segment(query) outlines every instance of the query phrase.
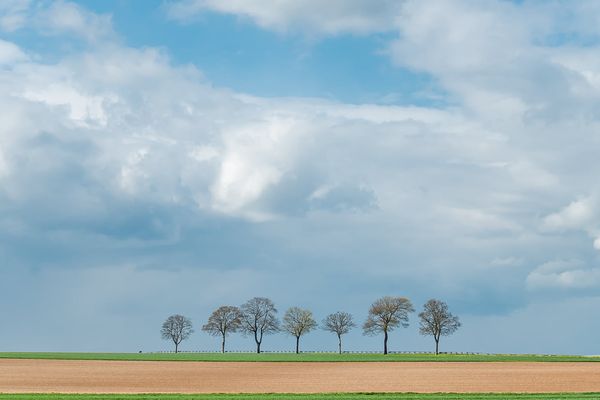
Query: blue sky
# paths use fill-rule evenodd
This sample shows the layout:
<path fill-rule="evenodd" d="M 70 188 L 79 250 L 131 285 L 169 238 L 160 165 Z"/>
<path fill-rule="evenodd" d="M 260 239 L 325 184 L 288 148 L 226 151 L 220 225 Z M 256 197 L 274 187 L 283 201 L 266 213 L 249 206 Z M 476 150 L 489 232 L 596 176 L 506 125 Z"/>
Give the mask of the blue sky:
<path fill-rule="evenodd" d="M 183 23 L 175 23 L 164 15 L 169 9 L 169 3 L 161 1 L 135 2 L 125 1 L 92 1 L 85 4 L 97 13 L 111 13 L 114 27 L 126 44 L 135 47 L 150 46 L 164 48 L 175 63 L 191 63 L 197 66 L 212 84 L 259 96 L 274 97 L 300 96 L 325 98 L 353 103 L 390 103 L 413 104 L 435 103 L 440 101 L 435 90 L 441 90 L 429 74 L 395 66 L 385 54 L 387 43 L 397 34 L 392 31 L 385 31 L 370 35 L 339 35 L 317 38 L 298 32 L 273 34 L 238 16 L 219 13 L 208 9 Z M 428 96 L 424 88 L 433 95 Z"/>
<path fill-rule="evenodd" d="M 442 343 L 442 350 L 598 354 L 596 313 L 600 305 L 600 202 L 597 172 L 600 167 L 600 62 L 597 2 L 477 1 L 300 0 L 266 3 L 259 0 L 87 1 L 83 2 L 10 0 L 0 3 L 0 289 L 4 327 L 0 332 L 0 350 L 91 351 L 149 351 L 169 348 L 159 335 L 160 324 L 171 313 L 191 316 L 198 332 L 183 346 L 187 349 L 218 349 L 219 342 L 199 331 L 212 309 L 225 304 L 240 304 L 254 296 L 271 296 L 282 313 L 290 306 L 309 307 L 319 320 L 337 310 L 349 311 L 362 323 L 371 302 L 383 295 L 409 296 L 418 310 L 429 297 L 444 299 L 463 322 L 463 328 Z M 419 336 L 416 313 L 409 327 L 392 334 L 391 350 L 427 350 L 433 341 Z M 380 349 L 380 338 L 364 337 L 358 328 L 346 339 L 348 350 Z M 320 331 L 305 337 L 305 349 L 335 349 L 335 339 Z M 292 349 L 293 339 L 281 334 L 265 340 L 265 349 Z M 251 339 L 234 336 L 231 348 L 252 349 Z"/>

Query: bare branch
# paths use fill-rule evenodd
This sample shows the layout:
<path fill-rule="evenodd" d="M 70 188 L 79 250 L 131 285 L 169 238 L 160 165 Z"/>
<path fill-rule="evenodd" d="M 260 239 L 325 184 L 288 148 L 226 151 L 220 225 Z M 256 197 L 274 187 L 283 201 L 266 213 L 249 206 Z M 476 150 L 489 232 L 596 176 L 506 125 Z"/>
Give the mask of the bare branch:
<path fill-rule="evenodd" d="M 241 312 L 239 308 L 234 306 L 221 306 L 212 313 L 207 322 L 201 329 L 213 336 L 222 336 L 222 342 L 221 351 L 225 353 L 225 341 L 226 337 L 229 333 L 236 332 L 241 326 Z"/>
<path fill-rule="evenodd" d="M 365 335 L 375 335 L 382 332 L 384 333 L 384 354 L 387 354 L 387 347 L 388 333 L 396 328 L 400 326 L 404 327 L 408 326 L 408 314 L 415 311 L 409 299 L 401 297 L 386 296 L 375 301 L 371 306 L 368 317 L 363 326 L 363 331 Z"/>
<path fill-rule="evenodd" d="M 296 337 L 296 353 L 299 353 L 299 341 L 301 336 L 313 330 L 318 325 L 314 319 L 311 311 L 295 307 L 291 307 L 286 312 L 283 318 L 283 330 Z"/>
<path fill-rule="evenodd" d="M 175 353 L 177 353 L 179 344 L 184 340 L 186 340 L 193 332 L 191 320 L 181 315 L 176 314 L 169 317 L 167 319 L 163 324 L 161 330 L 161 335 L 163 339 L 167 340 L 171 340 L 175 345 Z"/>
<path fill-rule="evenodd" d="M 354 323 L 352 315 L 346 312 L 339 311 L 329 315 L 323 320 L 322 325 L 322 329 L 336 334 L 338 338 L 338 348 L 340 355 L 342 352 L 342 341 L 341 339 L 342 335 L 347 334 L 356 324 Z"/>
<path fill-rule="evenodd" d="M 241 311 L 241 324 L 240 328 L 243 334 L 248 335 L 253 335 L 257 346 L 257 353 L 260 353 L 260 347 L 262 343 L 263 335 L 278 332 L 280 329 L 278 320 L 276 316 L 277 310 L 270 299 L 261 297 L 256 297 L 246 302 L 240 307 Z"/>
<path fill-rule="evenodd" d="M 419 314 L 420 322 L 420 332 L 422 335 L 433 336 L 436 344 L 435 354 L 439 354 L 439 342 L 441 336 L 447 336 L 453 334 L 461 325 L 461 324 L 458 318 L 449 312 L 447 304 L 441 300 L 431 299 L 424 305 L 424 310 Z"/>

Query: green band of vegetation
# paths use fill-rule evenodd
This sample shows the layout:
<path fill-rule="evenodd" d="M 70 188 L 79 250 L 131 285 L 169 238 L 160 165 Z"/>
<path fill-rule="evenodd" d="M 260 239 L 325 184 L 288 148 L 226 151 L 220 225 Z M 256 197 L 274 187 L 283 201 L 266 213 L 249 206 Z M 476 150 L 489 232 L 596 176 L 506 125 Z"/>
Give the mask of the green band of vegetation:
<path fill-rule="evenodd" d="M 198 361 L 251 362 L 390 362 L 524 362 L 600 362 L 600 357 L 553 355 L 493 355 L 471 354 L 390 354 L 386 355 L 380 354 L 347 354 L 325 353 L 303 353 L 299 354 L 287 353 L 228 353 L 224 354 L 218 353 L 127 353 L 0 353 L 0 358 L 21 359 L 89 360 L 134 361 Z"/>

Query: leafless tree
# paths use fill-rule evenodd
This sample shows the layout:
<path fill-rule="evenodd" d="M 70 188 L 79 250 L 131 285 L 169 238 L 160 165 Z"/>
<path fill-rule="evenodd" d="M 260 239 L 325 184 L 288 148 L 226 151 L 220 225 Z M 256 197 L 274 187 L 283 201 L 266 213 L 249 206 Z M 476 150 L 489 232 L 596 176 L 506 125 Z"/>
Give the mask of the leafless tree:
<path fill-rule="evenodd" d="M 301 336 L 313 330 L 318 325 L 314 319 L 311 311 L 297 307 L 291 307 L 286 312 L 283 318 L 283 330 L 284 330 L 296 338 L 296 354 L 299 354 L 299 342 Z"/>
<path fill-rule="evenodd" d="M 192 324 L 191 320 L 181 315 L 172 315 L 163 323 L 161 331 L 162 338 L 166 340 L 172 340 L 175 345 L 175 353 L 177 353 L 179 345 L 182 341 L 187 339 L 193 332 Z"/>
<path fill-rule="evenodd" d="M 222 336 L 221 352 L 225 354 L 225 346 L 226 336 L 230 333 L 236 332 L 241 327 L 241 312 L 239 308 L 234 306 L 221 306 L 212 313 L 207 322 L 201 329 L 213 336 Z"/>
<path fill-rule="evenodd" d="M 446 303 L 440 300 L 431 299 L 425 303 L 423 311 L 419 313 L 420 323 L 420 334 L 428 336 L 433 336 L 435 341 L 435 355 L 439 354 L 439 342 L 441 336 L 447 336 L 455 332 L 461 325 L 458 317 L 451 314 Z"/>
<path fill-rule="evenodd" d="M 370 308 L 368 317 L 363 326 L 364 335 L 375 335 L 381 332 L 384 332 L 384 354 L 388 354 L 388 349 L 387 345 L 389 332 L 400 326 L 404 327 L 408 327 L 408 314 L 415 311 L 409 299 L 401 297 L 386 296 L 375 301 Z"/>
<path fill-rule="evenodd" d="M 270 299 L 261 297 L 256 297 L 246 302 L 240 307 L 241 311 L 241 330 L 246 335 L 253 335 L 257 348 L 257 353 L 261 353 L 261 346 L 264 335 L 274 333 L 280 331 L 279 322 L 276 316 L 277 310 Z"/>
<path fill-rule="evenodd" d="M 352 315 L 346 312 L 339 311 L 334 313 L 330 314 L 323 320 L 322 325 L 322 329 L 336 334 L 338 338 L 338 346 L 339 354 L 343 353 L 342 352 L 342 335 L 347 334 L 356 324 L 354 323 Z"/>

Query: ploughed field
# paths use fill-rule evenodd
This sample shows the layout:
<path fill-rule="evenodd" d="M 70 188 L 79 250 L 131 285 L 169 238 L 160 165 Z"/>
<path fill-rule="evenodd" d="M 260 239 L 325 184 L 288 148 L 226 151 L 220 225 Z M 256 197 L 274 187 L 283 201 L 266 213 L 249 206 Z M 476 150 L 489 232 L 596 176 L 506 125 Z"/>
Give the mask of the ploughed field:
<path fill-rule="evenodd" d="M 593 392 L 600 393 L 600 363 L 588 362 L 426 362 L 266 362 L 232 362 L 114 361 L 27 359 L 0 359 L 0 393 L 313 393 L 346 392 L 487 393 L 526 392 L 530 393 Z M 398 395 L 379 395 L 368 398 L 411 398 Z M 597 394 L 590 397 L 556 397 L 536 397 L 541 398 L 600 398 Z M 349 399 L 361 397 L 345 395 Z M 282 396 L 273 398 L 288 399 Z"/>

